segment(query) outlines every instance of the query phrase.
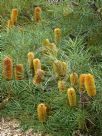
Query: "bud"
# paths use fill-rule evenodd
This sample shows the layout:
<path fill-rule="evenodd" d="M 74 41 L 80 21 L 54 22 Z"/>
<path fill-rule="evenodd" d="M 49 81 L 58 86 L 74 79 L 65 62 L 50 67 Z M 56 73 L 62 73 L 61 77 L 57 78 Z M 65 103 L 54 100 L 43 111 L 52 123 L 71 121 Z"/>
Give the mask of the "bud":
<path fill-rule="evenodd" d="M 44 71 L 40 69 L 39 68 L 35 74 L 33 82 L 35 84 L 40 84 L 42 81 L 44 77 Z"/>
<path fill-rule="evenodd" d="M 55 43 L 56 43 L 60 42 L 61 38 L 61 29 L 59 28 L 55 28 L 54 31 Z"/>
<path fill-rule="evenodd" d="M 3 61 L 3 72 L 2 72 L 4 79 L 9 80 L 11 80 L 13 75 L 13 63 L 11 58 L 9 57 L 5 57 Z"/>
<path fill-rule="evenodd" d="M 24 76 L 24 69 L 23 64 L 19 64 L 15 66 L 14 75 L 15 73 L 15 79 L 18 80 L 22 80 Z"/>
<path fill-rule="evenodd" d="M 67 64 L 64 62 L 57 60 L 55 61 L 54 61 L 53 65 L 53 69 L 56 75 L 56 76 L 60 77 L 61 75 L 62 77 L 66 76 L 67 70 Z"/>
<path fill-rule="evenodd" d="M 87 93 L 91 98 L 91 96 L 95 96 L 96 94 L 96 88 L 94 78 L 94 76 L 90 74 L 87 74 L 85 77 L 85 88 L 87 92 Z"/>
<path fill-rule="evenodd" d="M 86 74 L 81 74 L 79 78 L 79 81 L 80 91 L 84 91 L 85 78 Z"/>
<path fill-rule="evenodd" d="M 47 108 L 45 104 L 43 103 L 42 103 L 38 105 L 37 110 L 38 117 L 39 121 L 43 123 L 44 122 L 46 121 L 47 113 Z"/>
<path fill-rule="evenodd" d="M 65 89 L 65 82 L 63 80 L 59 80 L 58 83 L 58 87 L 59 91 L 65 91 L 66 87 Z"/>
<path fill-rule="evenodd" d="M 27 56 L 28 56 L 28 63 L 30 68 L 32 69 L 33 68 L 33 64 L 34 54 L 33 52 L 29 52 Z"/>
<path fill-rule="evenodd" d="M 76 93 L 74 89 L 75 88 L 69 88 L 67 91 L 68 98 L 70 106 L 76 106 Z"/>
<path fill-rule="evenodd" d="M 18 9 L 14 8 L 16 9 L 12 9 L 11 16 L 11 20 L 13 24 L 16 24 L 17 22 L 18 13 Z"/>
<path fill-rule="evenodd" d="M 40 69 L 41 69 L 41 63 L 39 59 L 33 59 L 33 63 L 35 74 L 37 70 Z"/>
<path fill-rule="evenodd" d="M 78 83 L 78 74 L 74 72 L 75 73 L 70 74 L 70 81 L 72 86 L 79 84 Z"/>
<path fill-rule="evenodd" d="M 50 42 L 49 39 L 45 39 L 44 41 L 43 39 L 43 46 L 49 46 Z"/>
<path fill-rule="evenodd" d="M 40 7 L 36 7 L 34 10 L 34 18 L 37 23 L 39 23 L 41 20 L 41 13 L 42 11 Z"/>

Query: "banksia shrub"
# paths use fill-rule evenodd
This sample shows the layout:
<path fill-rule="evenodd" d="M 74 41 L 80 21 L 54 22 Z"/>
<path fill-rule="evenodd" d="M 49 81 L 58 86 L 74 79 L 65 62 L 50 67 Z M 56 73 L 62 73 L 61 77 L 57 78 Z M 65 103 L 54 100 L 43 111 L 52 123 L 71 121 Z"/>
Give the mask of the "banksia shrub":
<path fill-rule="evenodd" d="M 79 78 L 79 83 L 80 91 L 84 91 L 85 89 L 85 85 L 84 87 L 85 82 L 85 78 L 86 74 L 81 74 Z"/>
<path fill-rule="evenodd" d="M 70 106 L 76 106 L 76 93 L 74 88 L 69 88 L 67 91 L 67 92 L 69 103 Z"/>
<path fill-rule="evenodd" d="M 2 72 L 4 79 L 9 80 L 11 80 L 13 75 L 13 62 L 11 58 L 9 57 L 5 57 L 3 61 L 3 72 Z"/>
<path fill-rule="evenodd" d="M 79 84 L 78 83 L 78 74 L 74 72 L 75 73 L 70 74 L 70 81 L 72 86 Z"/>
<path fill-rule="evenodd" d="M 33 63 L 35 74 L 37 70 L 40 69 L 41 69 L 41 64 L 40 60 L 36 58 L 37 59 L 33 59 Z"/>
<path fill-rule="evenodd" d="M 37 24 L 38 23 L 41 21 L 41 13 L 42 11 L 40 7 L 35 7 L 34 12 L 34 18 Z"/>
<path fill-rule="evenodd" d="M 54 31 L 55 43 L 56 43 L 60 42 L 61 38 L 61 29 L 59 28 L 55 28 Z"/>
<path fill-rule="evenodd" d="M 55 73 L 57 77 L 62 77 L 66 76 L 67 72 L 67 64 L 64 62 L 57 60 L 55 62 L 54 60 L 53 67 L 54 73 Z"/>
<path fill-rule="evenodd" d="M 10 20 L 8 20 L 7 23 L 7 28 L 9 28 L 9 29 L 13 27 L 13 22 Z"/>
<path fill-rule="evenodd" d="M 16 81 L 17 80 L 22 80 L 24 77 L 24 69 L 23 64 L 18 64 L 17 66 L 16 64 L 14 71 Z"/>
<path fill-rule="evenodd" d="M 87 74 L 85 77 L 85 88 L 87 92 L 87 94 L 91 97 L 96 95 L 96 88 L 94 78 L 94 76 L 90 74 Z"/>
<path fill-rule="evenodd" d="M 46 121 L 47 113 L 47 108 L 45 104 L 44 103 L 40 103 L 37 108 L 37 113 L 39 121 L 43 123 L 44 122 Z"/>
<path fill-rule="evenodd" d="M 33 52 L 29 52 L 27 56 L 28 56 L 28 63 L 31 70 L 33 68 L 33 64 L 34 54 Z"/>
<path fill-rule="evenodd" d="M 38 69 L 35 74 L 33 81 L 34 84 L 40 84 L 42 81 L 44 77 L 44 71 L 40 69 Z"/>
<path fill-rule="evenodd" d="M 59 91 L 65 91 L 66 87 L 65 86 L 65 81 L 61 80 L 59 80 L 58 83 L 58 87 Z"/>
<path fill-rule="evenodd" d="M 12 9 L 11 16 L 11 20 L 13 24 L 16 24 L 17 22 L 18 13 L 18 9 L 14 8 L 16 9 Z"/>

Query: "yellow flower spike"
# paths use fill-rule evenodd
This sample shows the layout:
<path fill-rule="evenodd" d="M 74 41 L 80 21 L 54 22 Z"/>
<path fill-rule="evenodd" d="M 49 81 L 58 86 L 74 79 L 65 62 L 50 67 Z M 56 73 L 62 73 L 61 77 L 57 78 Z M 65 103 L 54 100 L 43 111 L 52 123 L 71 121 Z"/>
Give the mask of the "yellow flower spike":
<path fill-rule="evenodd" d="M 69 103 L 70 106 L 76 106 L 76 93 L 74 88 L 69 88 L 67 91 L 67 92 Z"/>
<path fill-rule="evenodd" d="M 80 74 L 79 81 L 80 91 L 84 91 L 85 90 L 84 87 L 85 89 L 84 83 L 85 85 L 85 78 L 86 74 Z"/>
<path fill-rule="evenodd" d="M 55 28 L 54 31 L 55 43 L 56 43 L 60 42 L 61 38 L 61 29 L 59 28 Z"/>
<path fill-rule="evenodd" d="M 15 75 L 15 79 L 18 80 L 22 80 L 24 77 L 24 69 L 23 64 L 17 64 L 15 67 L 14 73 Z"/>
<path fill-rule="evenodd" d="M 34 12 L 34 18 L 37 24 L 38 23 L 41 21 L 41 13 L 42 11 L 40 7 L 35 7 Z"/>
<path fill-rule="evenodd" d="M 3 61 L 3 72 L 2 72 L 4 79 L 9 80 L 11 80 L 13 75 L 13 62 L 11 58 L 9 57 L 5 57 Z"/>
<path fill-rule="evenodd" d="M 44 77 L 45 72 L 42 70 L 40 69 L 39 68 L 35 74 L 33 81 L 34 84 L 40 84 L 42 81 Z"/>
<path fill-rule="evenodd" d="M 64 62 L 57 60 L 55 61 L 54 61 L 53 65 L 53 69 L 56 75 L 56 76 L 60 77 L 61 75 L 62 77 L 66 76 L 67 70 L 67 64 Z"/>
<path fill-rule="evenodd" d="M 35 59 L 33 59 L 33 63 L 35 74 L 37 70 L 40 69 L 41 69 L 41 63 L 39 59 L 37 58 Z"/>
<path fill-rule="evenodd" d="M 70 74 L 70 81 L 72 86 L 79 84 L 78 83 L 78 74 L 74 72 L 75 73 Z"/>
<path fill-rule="evenodd" d="M 59 80 L 58 83 L 58 87 L 59 91 L 65 91 L 66 87 L 65 86 L 65 81 L 61 80 Z"/>
<path fill-rule="evenodd" d="M 49 39 L 45 39 L 44 41 L 43 39 L 43 45 L 45 46 L 49 46 L 50 42 Z"/>
<path fill-rule="evenodd" d="M 46 121 L 47 115 L 47 108 L 45 104 L 44 103 L 40 103 L 37 108 L 37 113 L 39 121 L 43 123 L 44 122 Z"/>
<path fill-rule="evenodd" d="M 17 22 L 18 13 L 18 9 L 14 8 L 16 9 L 12 9 L 11 16 L 11 20 L 13 24 L 16 24 Z"/>
<path fill-rule="evenodd" d="M 13 27 L 13 22 L 10 20 L 8 20 L 7 23 L 7 28 L 9 28 L 9 29 Z"/>
<path fill-rule="evenodd" d="M 33 68 L 33 64 L 34 54 L 33 52 L 29 52 L 27 55 L 28 57 L 28 63 L 30 68 L 32 69 Z"/>
<path fill-rule="evenodd" d="M 91 97 L 96 95 L 96 88 L 94 78 L 94 76 L 90 74 L 87 74 L 85 77 L 85 88 L 87 92 L 87 94 Z"/>

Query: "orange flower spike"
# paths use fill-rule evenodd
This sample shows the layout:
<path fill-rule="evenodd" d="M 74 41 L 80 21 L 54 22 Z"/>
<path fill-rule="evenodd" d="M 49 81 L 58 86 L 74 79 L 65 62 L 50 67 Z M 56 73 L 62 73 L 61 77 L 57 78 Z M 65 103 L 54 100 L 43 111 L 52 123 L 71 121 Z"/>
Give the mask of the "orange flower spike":
<path fill-rule="evenodd" d="M 41 63 L 39 59 L 33 59 L 33 64 L 35 73 L 36 73 L 38 69 L 41 69 Z"/>
<path fill-rule="evenodd" d="M 62 80 L 63 81 L 59 80 L 58 83 L 58 87 L 59 91 L 65 91 L 65 82 Z"/>
<path fill-rule="evenodd" d="M 18 80 L 22 80 L 24 75 L 24 69 L 23 64 L 19 64 L 15 66 L 14 75 L 15 73 L 15 79 Z"/>
<path fill-rule="evenodd" d="M 13 24 L 16 24 L 17 22 L 18 13 L 18 9 L 14 8 L 16 9 L 12 9 L 11 16 L 11 20 Z"/>
<path fill-rule="evenodd" d="M 44 122 L 46 121 L 47 113 L 47 108 L 45 104 L 44 103 L 40 103 L 37 108 L 37 112 L 39 121 L 43 123 Z"/>
<path fill-rule="evenodd" d="M 7 23 L 7 28 L 9 28 L 9 29 L 13 27 L 13 24 L 11 20 L 8 20 Z"/>
<path fill-rule="evenodd" d="M 41 13 L 42 11 L 40 7 L 35 7 L 34 12 L 34 18 L 37 23 L 39 23 L 41 20 Z"/>
<path fill-rule="evenodd" d="M 27 56 L 28 56 L 28 63 L 30 68 L 32 69 L 33 68 L 33 64 L 34 54 L 33 52 L 29 52 Z"/>
<path fill-rule="evenodd" d="M 96 95 L 96 88 L 94 78 L 94 76 L 90 74 L 87 74 L 85 77 L 85 88 L 87 92 L 87 94 L 91 97 Z"/>
<path fill-rule="evenodd" d="M 75 73 L 70 74 L 70 81 L 72 86 L 75 85 L 79 84 L 78 83 L 78 74 L 74 72 Z"/>
<path fill-rule="evenodd" d="M 61 29 L 59 28 L 55 28 L 54 31 L 55 43 L 56 43 L 60 42 L 61 38 Z"/>
<path fill-rule="evenodd" d="M 69 88 L 67 91 L 68 98 L 70 106 L 76 106 L 76 93 L 74 89 L 75 88 Z"/>
<path fill-rule="evenodd" d="M 80 91 L 84 91 L 84 87 L 85 79 L 86 74 L 80 74 L 79 81 Z"/>
<path fill-rule="evenodd" d="M 38 69 L 34 77 L 33 83 L 36 84 L 40 84 L 42 81 L 44 77 L 45 72 L 43 70 L 39 69 Z"/>
<path fill-rule="evenodd" d="M 5 57 L 3 61 L 3 75 L 4 79 L 9 80 L 11 80 L 13 75 L 13 62 L 11 58 L 9 57 Z"/>

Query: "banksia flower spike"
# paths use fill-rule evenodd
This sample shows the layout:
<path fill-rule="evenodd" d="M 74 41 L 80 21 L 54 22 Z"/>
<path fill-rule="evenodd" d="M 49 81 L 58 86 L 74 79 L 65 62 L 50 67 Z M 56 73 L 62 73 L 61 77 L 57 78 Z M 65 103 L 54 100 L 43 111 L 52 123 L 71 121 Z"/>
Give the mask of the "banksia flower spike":
<path fill-rule="evenodd" d="M 91 97 L 96 95 L 96 88 L 94 78 L 94 76 L 90 74 L 87 74 L 85 77 L 85 88 L 87 92 L 87 94 Z"/>
<path fill-rule="evenodd" d="M 55 28 L 54 31 L 55 43 L 59 43 L 61 39 L 61 29 L 59 28 Z"/>
<path fill-rule="evenodd" d="M 84 91 L 85 89 L 85 85 L 84 87 L 85 82 L 85 78 L 86 74 L 80 74 L 79 81 L 79 83 L 80 91 Z"/>
<path fill-rule="evenodd" d="M 4 79 L 9 80 L 11 80 L 13 75 L 13 62 L 11 58 L 9 57 L 5 57 L 3 61 L 3 74 L 2 72 Z"/>
<path fill-rule="evenodd" d="M 15 66 L 14 75 L 15 73 L 15 79 L 18 80 L 22 80 L 24 77 L 24 69 L 23 64 L 19 64 Z"/>
<path fill-rule="evenodd" d="M 40 103 L 37 108 L 37 112 L 39 121 L 43 123 L 44 122 L 46 121 L 47 113 L 47 108 L 45 104 L 44 103 Z"/>
<path fill-rule="evenodd" d="M 70 81 L 72 86 L 79 84 L 78 83 L 78 74 L 74 72 L 75 73 L 70 74 Z"/>
<path fill-rule="evenodd" d="M 10 20 L 8 20 L 7 23 L 7 28 L 9 28 L 9 29 L 13 27 L 13 22 Z"/>
<path fill-rule="evenodd" d="M 11 20 L 13 24 L 16 24 L 17 22 L 18 13 L 18 9 L 14 8 L 16 9 L 12 9 L 11 16 Z"/>
<path fill-rule="evenodd" d="M 35 7 L 34 12 L 34 18 L 37 24 L 38 23 L 41 21 L 41 13 L 42 11 L 40 7 Z"/>
<path fill-rule="evenodd" d="M 29 52 L 27 56 L 28 56 L 28 63 L 31 70 L 33 68 L 33 64 L 34 54 L 33 52 Z"/>
<path fill-rule="evenodd" d="M 43 40 L 43 44 L 42 42 L 43 46 L 49 46 L 50 43 L 49 39 L 47 39 Z"/>
<path fill-rule="evenodd" d="M 59 76 L 63 77 L 66 76 L 67 70 L 67 64 L 64 62 L 57 60 L 55 61 L 54 61 L 53 65 L 53 69 L 57 77 L 61 77 Z"/>
<path fill-rule="evenodd" d="M 39 68 L 35 74 L 33 81 L 34 84 L 40 84 L 42 81 L 44 77 L 44 71 L 40 69 Z"/>
<path fill-rule="evenodd" d="M 41 64 L 40 60 L 36 58 L 37 59 L 33 59 L 33 63 L 35 74 L 39 68 L 40 70 L 41 68 Z"/>
<path fill-rule="evenodd" d="M 65 91 L 66 87 L 65 86 L 65 82 L 63 80 L 59 80 L 58 83 L 58 87 L 59 91 Z"/>
<path fill-rule="evenodd" d="M 70 106 L 76 106 L 76 93 L 74 89 L 75 88 L 69 88 L 67 91 L 68 98 Z"/>

